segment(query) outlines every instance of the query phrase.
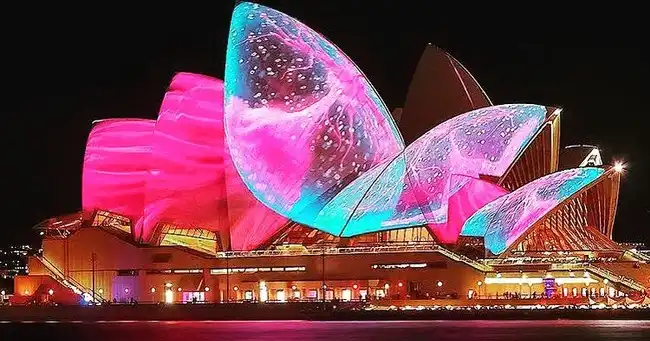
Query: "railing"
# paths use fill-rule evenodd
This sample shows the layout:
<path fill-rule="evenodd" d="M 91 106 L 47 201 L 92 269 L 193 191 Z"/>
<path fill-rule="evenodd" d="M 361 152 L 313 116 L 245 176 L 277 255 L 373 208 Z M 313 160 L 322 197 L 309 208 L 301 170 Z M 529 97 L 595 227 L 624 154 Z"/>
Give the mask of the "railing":
<path fill-rule="evenodd" d="M 646 251 L 646 250 L 642 251 L 636 250 L 626 250 L 624 254 L 626 256 L 628 256 L 634 259 L 645 262 L 650 262 L 650 251 Z"/>
<path fill-rule="evenodd" d="M 585 267 L 587 271 L 590 271 L 596 274 L 609 280 L 609 281 L 621 283 L 635 290 L 643 292 L 646 290 L 645 286 L 641 284 L 635 280 L 615 273 L 606 269 L 597 266 L 592 264 L 590 264 Z"/>
<path fill-rule="evenodd" d="M 359 247 L 323 248 L 292 250 L 264 250 L 240 251 L 218 252 L 215 258 L 241 258 L 260 257 L 283 256 L 310 256 L 333 255 L 358 254 L 400 253 L 411 252 L 438 252 L 454 260 L 465 263 L 481 271 L 490 271 L 492 267 L 452 251 L 433 243 L 419 243 L 417 244 L 378 246 Z"/>
<path fill-rule="evenodd" d="M 491 266 L 486 264 L 469 258 L 463 255 L 449 250 L 439 246 L 438 247 L 439 252 L 451 259 L 468 264 L 478 270 L 483 272 L 487 272 L 492 270 Z"/>
<path fill-rule="evenodd" d="M 416 252 L 437 252 L 439 246 L 430 242 L 425 244 L 399 245 L 380 246 L 360 247 L 352 247 L 334 248 L 336 247 L 291 250 L 263 250 L 241 251 L 217 252 L 216 258 L 245 258 L 256 257 L 279 256 L 297 256 L 320 255 L 324 254 L 328 255 L 347 254 L 362 254 L 385 253 Z"/>
<path fill-rule="evenodd" d="M 103 297 L 102 297 L 88 288 L 85 287 L 81 284 L 71 277 L 66 275 L 52 263 L 44 257 L 40 256 L 34 256 L 40 260 L 43 265 L 54 275 L 56 280 L 62 285 L 69 288 L 74 292 L 79 295 L 83 297 L 83 293 L 90 293 L 94 301 L 99 302 L 103 301 Z"/>

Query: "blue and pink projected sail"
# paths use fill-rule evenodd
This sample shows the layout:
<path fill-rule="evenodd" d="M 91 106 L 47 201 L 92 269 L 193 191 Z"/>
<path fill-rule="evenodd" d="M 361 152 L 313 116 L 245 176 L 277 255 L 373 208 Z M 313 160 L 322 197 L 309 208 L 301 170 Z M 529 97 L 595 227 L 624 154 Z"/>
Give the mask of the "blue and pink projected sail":
<path fill-rule="evenodd" d="M 364 75 L 341 51 L 322 36 L 291 17 L 266 7 L 242 2 L 234 9 L 226 65 L 226 138 L 233 162 L 243 181 L 259 201 L 291 220 L 346 237 L 381 230 L 428 224 L 440 239 L 451 240 L 458 236 L 446 230 L 447 200 L 462 184 L 451 189 L 449 178 L 453 174 L 472 176 L 486 175 L 501 176 L 540 129 L 547 115 L 547 107 L 535 105 L 504 105 L 480 109 L 456 117 L 434 128 L 406 149 L 389 112 Z"/>
<path fill-rule="evenodd" d="M 297 222 L 316 227 L 315 219 L 329 201 L 360 176 L 398 155 L 405 147 L 389 112 L 364 75 L 339 49 L 319 34 L 293 18 L 267 7 L 244 2 L 237 5 L 233 13 L 226 58 L 225 87 L 225 123 L 227 143 L 234 164 L 244 182 L 257 199 L 277 212 Z M 327 232 L 338 234 L 343 227 L 319 226 Z M 364 194 L 373 181 L 362 182 L 358 190 Z M 344 215 L 345 211 L 337 209 L 337 215 Z"/>
<path fill-rule="evenodd" d="M 285 226 L 297 222 L 337 236 L 348 237 L 384 230 L 426 225 L 442 243 L 455 243 L 461 227 L 471 235 L 481 232 L 493 250 L 499 249 L 501 235 L 514 236 L 515 232 L 490 232 L 495 229 L 519 231 L 526 221 L 510 227 L 483 226 L 487 218 L 480 218 L 484 211 L 508 198 L 529 198 L 519 190 L 511 194 L 495 184 L 482 180 L 482 176 L 502 177 L 541 130 L 553 108 L 529 104 L 498 105 L 474 110 L 457 116 L 435 127 L 406 147 L 389 111 L 365 76 L 344 53 L 321 35 L 289 16 L 264 6 L 244 2 L 237 5 L 233 14 L 227 50 L 225 82 L 205 76 L 185 73 L 176 74 L 163 101 L 157 121 L 132 119 L 102 121 L 94 127 L 89 137 L 83 172 L 83 206 L 86 211 L 101 209 L 131 218 L 136 240 L 153 243 L 161 222 L 181 228 L 200 228 L 218 232 L 221 238 L 228 238 L 233 250 L 250 250 L 265 244 Z M 550 205 L 551 199 L 537 201 Z"/>
<path fill-rule="evenodd" d="M 482 174 L 501 178 L 546 121 L 548 108 L 540 105 L 517 104 L 494 106 L 475 110 L 455 117 L 434 128 L 408 146 L 403 154 L 393 160 L 382 172 L 367 193 L 357 205 L 343 232 L 342 236 L 350 236 L 372 231 L 427 224 L 441 242 L 450 243 L 455 241 L 458 236 L 458 227 L 448 226 L 448 202 L 450 197 L 470 182 L 470 178 L 479 178 Z M 487 197 L 480 200 L 494 199 L 505 192 L 500 189 L 487 192 Z M 354 183 L 340 195 L 359 196 Z M 331 203 L 332 207 L 346 207 L 347 200 L 336 199 Z M 454 175 L 462 176 L 452 181 Z"/>
<path fill-rule="evenodd" d="M 602 168 L 585 167 L 558 172 L 545 176 L 523 186 L 511 193 L 489 203 L 472 215 L 465 223 L 460 234 L 467 236 L 483 237 L 486 248 L 494 254 L 501 254 L 530 227 L 561 203 L 591 184 L 605 172 Z"/>

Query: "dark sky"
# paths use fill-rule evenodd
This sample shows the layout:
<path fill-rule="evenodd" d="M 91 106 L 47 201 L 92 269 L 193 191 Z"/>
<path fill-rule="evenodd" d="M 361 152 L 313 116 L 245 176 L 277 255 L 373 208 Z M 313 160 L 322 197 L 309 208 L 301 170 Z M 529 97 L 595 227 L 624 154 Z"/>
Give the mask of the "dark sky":
<path fill-rule="evenodd" d="M 647 98 L 649 94 L 650 60 L 644 21 L 637 19 L 634 8 L 618 13 L 611 7 L 568 15 L 565 9 L 551 9 L 555 15 L 509 9 L 467 13 L 469 8 L 440 8 L 440 2 L 417 6 L 408 1 L 348 1 L 265 1 L 261 2 L 300 19 L 329 38 L 347 53 L 367 75 L 391 109 L 402 105 L 411 76 L 425 44 L 430 42 L 449 51 L 473 73 L 495 103 L 528 102 L 562 107 L 562 145 L 581 143 L 596 144 L 602 149 L 606 162 L 614 158 L 625 160 L 629 167 L 623 178 L 614 239 L 650 241 L 650 161 L 646 151 L 649 143 Z M 102 118 L 129 117 L 155 118 L 168 82 L 176 71 L 196 72 L 222 78 L 227 33 L 233 1 L 212 1 L 210 7 L 194 7 L 180 3 L 158 4 L 153 8 L 109 8 L 93 3 L 93 7 L 43 9 L 16 25 L 3 28 L 3 131 L 3 141 L 9 156 L 3 164 L 5 175 L 3 218 L 0 243 L 24 240 L 30 233 L 30 227 L 47 217 L 77 211 L 80 207 L 81 167 L 85 141 L 93 120 Z"/>

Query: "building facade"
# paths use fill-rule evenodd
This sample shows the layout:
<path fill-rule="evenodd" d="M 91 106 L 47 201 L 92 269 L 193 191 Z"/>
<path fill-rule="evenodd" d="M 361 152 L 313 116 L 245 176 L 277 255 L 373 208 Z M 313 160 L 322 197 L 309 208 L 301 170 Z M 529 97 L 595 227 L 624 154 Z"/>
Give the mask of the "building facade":
<path fill-rule="evenodd" d="M 650 284 L 647 256 L 611 241 L 623 164 L 605 165 L 597 148 L 572 146 L 560 153 L 560 108 L 531 104 L 493 104 L 468 70 L 446 52 L 428 45 L 414 75 L 405 106 L 390 112 L 365 76 L 346 55 L 324 37 L 288 15 L 260 5 L 243 2 L 235 6 L 227 51 L 225 80 L 181 72 L 173 78 L 156 120 L 114 119 L 95 121 L 88 138 L 82 176 L 82 212 L 45 220 L 36 227 L 43 237 L 43 254 L 29 257 L 30 275 L 16 277 L 16 302 L 176 302 L 387 300 L 557 299 L 571 301 L 645 294 Z"/>

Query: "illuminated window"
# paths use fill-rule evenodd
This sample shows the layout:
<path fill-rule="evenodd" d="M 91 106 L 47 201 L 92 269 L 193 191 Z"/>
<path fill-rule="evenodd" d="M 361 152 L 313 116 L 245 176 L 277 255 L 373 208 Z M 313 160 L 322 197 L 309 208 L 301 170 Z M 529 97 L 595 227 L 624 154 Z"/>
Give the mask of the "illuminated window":
<path fill-rule="evenodd" d="M 301 295 L 301 292 L 298 290 L 294 290 L 293 293 L 293 298 L 296 299 L 300 299 Z"/>
<path fill-rule="evenodd" d="M 180 274 L 197 273 L 202 273 L 202 270 L 200 269 L 177 269 L 173 270 L 173 273 Z"/>
<path fill-rule="evenodd" d="M 182 295 L 182 300 L 184 303 L 191 302 L 205 302 L 205 292 L 201 291 L 202 292 L 183 292 Z"/>
<path fill-rule="evenodd" d="M 602 286 L 599 290 L 599 295 L 602 297 L 606 296 L 605 295 L 605 288 L 603 287 Z"/>
<path fill-rule="evenodd" d="M 411 263 L 389 264 L 375 264 L 370 267 L 376 269 L 398 269 L 419 268 L 425 268 L 429 267 L 436 268 L 447 268 L 447 262 L 434 262 L 432 263 Z"/>
<path fill-rule="evenodd" d="M 572 288 L 572 293 L 573 297 L 577 297 L 578 295 L 578 293 L 577 288 L 573 287 L 575 288 Z"/>
<path fill-rule="evenodd" d="M 170 289 L 168 288 L 166 291 L 165 289 L 164 298 L 165 303 L 169 304 L 174 302 L 174 292 Z"/>
<path fill-rule="evenodd" d="M 611 287 L 609 289 L 609 296 L 611 297 L 615 297 L 616 295 L 616 289 Z"/>
<path fill-rule="evenodd" d="M 307 297 L 310 299 L 317 299 L 318 297 L 318 291 L 314 289 L 310 289 L 307 294 Z"/>
<path fill-rule="evenodd" d="M 363 290 L 359 290 L 359 294 L 361 299 L 363 300 L 367 299 L 367 297 L 368 291 L 365 289 L 361 289 Z"/>
<path fill-rule="evenodd" d="M 285 291 L 282 289 L 276 291 L 276 300 L 281 302 L 285 302 L 286 300 L 286 298 Z"/>
<path fill-rule="evenodd" d="M 245 291 L 244 295 L 244 299 L 247 300 L 253 300 L 254 294 L 253 296 L 253 292 L 252 290 L 249 290 Z"/>
<path fill-rule="evenodd" d="M 385 293 L 383 289 L 378 289 L 375 291 L 375 295 L 377 299 L 381 299 L 381 298 L 385 297 Z"/>
<path fill-rule="evenodd" d="M 341 297 L 343 301 L 350 301 L 352 298 L 352 291 L 349 289 L 343 289 L 341 293 Z"/>
<path fill-rule="evenodd" d="M 266 285 L 264 281 L 260 281 L 259 285 L 260 289 L 259 288 L 260 292 L 259 296 L 260 302 L 266 302 L 268 299 L 268 290 Z"/>
<path fill-rule="evenodd" d="M 568 296 L 568 289 L 567 287 L 563 287 L 562 292 L 563 296 L 566 297 Z"/>

